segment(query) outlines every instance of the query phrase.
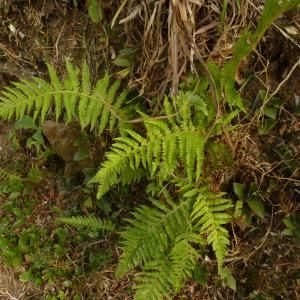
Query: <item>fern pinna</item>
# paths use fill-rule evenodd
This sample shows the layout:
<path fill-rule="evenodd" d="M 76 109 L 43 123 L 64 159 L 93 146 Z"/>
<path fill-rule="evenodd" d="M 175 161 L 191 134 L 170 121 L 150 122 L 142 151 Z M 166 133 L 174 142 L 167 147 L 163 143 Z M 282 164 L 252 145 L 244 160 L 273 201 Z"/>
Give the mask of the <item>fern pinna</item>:
<path fill-rule="evenodd" d="M 47 115 L 53 110 L 57 121 L 65 113 L 66 124 L 76 118 L 83 129 L 89 126 L 91 130 L 95 129 L 100 135 L 108 125 L 111 130 L 117 125 L 117 121 L 122 121 L 123 115 L 121 109 L 122 104 L 126 101 L 127 93 L 125 90 L 118 94 L 120 83 L 119 79 L 110 86 L 110 77 L 107 72 L 102 79 L 98 80 L 94 87 L 92 87 L 89 69 L 86 63 L 83 66 L 81 74 L 79 69 L 74 67 L 67 59 L 66 63 L 67 75 L 64 80 L 60 80 L 55 70 L 52 65 L 48 65 L 48 69 L 50 80 L 49 82 L 37 77 L 13 83 L 15 87 L 7 87 L 0 95 L 0 118 L 7 120 L 14 118 L 18 119 L 26 115 L 33 115 L 34 119 L 38 119 L 42 122 L 46 119 Z"/>
<path fill-rule="evenodd" d="M 164 100 L 165 119 L 155 119 L 144 115 L 145 135 L 132 130 L 123 130 L 124 135 L 116 138 L 110 152 L 106 153 L 106 158 L 92 182 L 99 183 L 98 197 L 102 197 L 114 184 L 139 180 L 140 176 L 132 176 L 135 171 L 138 175 L 142 169 L 151 181 L 163 183 L 167 182 L 170 187 L 178 190 L 176 201 L 168 196 L 165 201 L 153 201 L 151 206 L 142 205 L 133 214 L 133 219 L 128 219 L 129 224 L 121 234 L 122 238 L 121 247 L 123 251 L 123 255 L 120 260 L 117 275 L 121 276 L 132 269 L 138 267 L 142 270 L 137 274 L 136 299 L 162 299 L 175 292 L 179 291 L 186 279 L 191 276 L 194 270 L 206 237 L 206 243 L 212 246 L 217 258 L 220 275 L 224 274 L 223 269 L 223 264 L 229 242 L 229 234 L 225 226 L 232 219 L 228 212 L 232 206 L 231 201 L 224 198 L 222 193 L 212 193 L 203 182 L 203 167 L 206 145 L 211 137 L 219 133 L 218 123 L 226 124 L 232 116 L 224 116 L 216 125 L 210 136 L 206 136 L 213 119 L 213 113 L 205 101 L 191 93 L 181 93 L 179 97 Z"/>

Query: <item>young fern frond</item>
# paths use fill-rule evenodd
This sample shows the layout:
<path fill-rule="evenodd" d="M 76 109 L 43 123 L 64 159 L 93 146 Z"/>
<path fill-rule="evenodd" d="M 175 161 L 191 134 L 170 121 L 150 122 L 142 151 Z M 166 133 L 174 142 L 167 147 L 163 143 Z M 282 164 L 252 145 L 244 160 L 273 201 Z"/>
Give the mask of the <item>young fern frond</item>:
<path fill-rule="evenodd" d="M 12 119 L 14 116 L 17 120 L 25 115 L 33 115 L 34 119 L 39 119 L 41 123 L 46 119 L 47 115 L 53 110 L 57 121 L 62 117 L 64 112 L 66 113 L 66 123 L 70 122 L 76 118 L 78 119 L 80 124 L 83 129 L 89 126 L 92 131 L 95 128 L 100 135 L 108 125 L 111 130 L 120 122 L 124 120 L 124 113 L 120 110 L 126 99 L 127 95 L 127 91 L 123 91 L 119 94 L 120 81 L 116 81 L 110 86 L 110 77 L 107 72 L 104 77 L 98 81 L 94 87 L 91 86 L 89 68 L 85 62 L 81 74 L 79 69 L 74 67 L 69 61 L 66 61 L 67 74 L 65 80 L 60 80 L 55 70 L 52 65 L 48 65 L 48 70 L 50 83 L 40 78 L 34 77 L 30 80 L 24 80 L 14 83 L 14 87 L 7 88 L 0 93 L 0 118 L 6 120 Z"/>
<path fill-rule="evenodd" d="M 57 219 L 60 222 L 73 226 L 77 228 L 81 228 L 84 227 L 97 229 L 102 232 L 112 232 L 115 228 L 114 224 L 109 220 L 102 220 L 94 216 L 84 216 L 86 217 L 80 216 L 73 216 L 71 217 L 61 217 Z"/>
<path fill-rule="evenodd" d="M 130 270 L 138 266 L 143 270 L 138 274 L 136 280 L 137 282 L 135 299 L 164 299 L 169 297 L 172 288 L 176 293 L 181 289 L 186 279 L 191 276 L 200 253 L 191 244 L 201 245 L 205 242 L 198 233 L 194 233 L 190 216 L 191 204 L 190 199 L 185 199 L 177 203 L 167 199 L 165 203 L 158 201 L 153 201 L 153 207 L 141 206 L 133 213 L 134 219 L 129 219 L 130 226 L 126 227 L 121 234 L 122 239 L 121 246 L 123 253 L 118 266 L 117 275 L 121 276 Z"/>
<path fill-rule="evenodd" d="M 177 237 L 172 250 L 169 255 L 171 263 L 171 284 L 174 289 L 175 293 L 179 292 L 183 285 L 186 279 L 191 277 L 195 268 L 197 261 L 199 257 L 199 251 L 194 248 L 191 244 L 192 242 L 199 245 L 204 244 L 203 240 L 199 234 L 191 233 L 186 234 Z"/>
<path fill-rule="evenodd" d="M 137 275 L 136 279 L 137 285 L 135 288 L 136 289 L 135 300 L 143 300 L 147 299 L 152 300 L 162 300 L 167 299 L 171 300 L 170 293 L 172 286 L 170 278 L 170 275 L 172 271 L 171 262 L 167 257 L 161 257 L 161 260 L 154 260 L 146 263 L 141 272 Z"/>

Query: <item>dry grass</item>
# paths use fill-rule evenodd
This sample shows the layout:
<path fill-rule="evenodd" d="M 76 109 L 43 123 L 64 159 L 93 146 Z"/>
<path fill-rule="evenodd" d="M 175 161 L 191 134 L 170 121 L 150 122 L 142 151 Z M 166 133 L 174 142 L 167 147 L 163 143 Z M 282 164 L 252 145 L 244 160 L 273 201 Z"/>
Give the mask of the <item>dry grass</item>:
<path fill-rule="evenodd" d="M 23 283 L 19 281 L 16 275 L 16 272 L 9 267 L 5 266 L 4 265 L 2 260 L 0 260 L 0 299 L 7 300 L 21 300 L 26 299 L 26 294 L 28 294 L 28 292 L 34 292 L 34 290 L 27 284 Z"/>
<path fill-rule="evenodd" d="M 133 278 L 133 274 L 130 274 L 118 280 L 115 276 L 115 266 L 108 265 L 101 271 L 97 272 L 93 272 L 88 276 L 77 279 L 75 286 L 72 292 L 76 293 L 82 297 L 82 299 L 91 300 L 95 299 L 95 297 L 98 299 L 110 299 L 112 300 L 117 299 L 128 300 L 133 299 L 133 287 L 132 282 Z"/>
<path fill-rule="evenodd" d="M 175 0 L 168 2 L 164 0 L 139 2 L 132 0 L 128 0 L 126 4 L 118 17 L 119 22 L 125 25 L 127 45 L 139 46 L 138 65 L 131 79 L 131 86 L 136 87 L 148 98 L 159 95 L 159 99 L 170 85 L 171 93 L 176 94 L 179 82 L 191 69 L 195 69 L 197 58 L 193 49 L 197 48 L 205 60 L 211 59 L 222 63 L 231 57 L 234 43 L 246 26 L 256 22 L 259 15 L 259 1 L 241 1 L 240 9 L 235 0 L 228 0 L 227 13 L 222 14 L 223 5 L 224 1 L 219 0 L 209 1 L 201 1 L 189 0 L 185 1 Z"/>

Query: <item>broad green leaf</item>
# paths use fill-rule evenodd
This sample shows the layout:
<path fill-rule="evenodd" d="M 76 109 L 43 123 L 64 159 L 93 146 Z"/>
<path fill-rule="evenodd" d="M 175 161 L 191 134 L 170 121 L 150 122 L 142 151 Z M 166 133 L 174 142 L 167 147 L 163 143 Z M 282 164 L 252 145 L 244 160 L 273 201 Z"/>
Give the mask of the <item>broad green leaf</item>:
<path fill-rule="evenodd" d="M 275 120 L 271 119 L 264 119 L 263 121 L 262 119 L 261 125 L 259 129 L 259 134 L 263 135 L 268 134 L 270 130 L 276 126 L 277 122 Z"/>
<path fill-rule="evenodd" d="M 245 199 L 246 195 L 246 189 L 244 185 L 239 183 L 234 182 L 233 185 L 234 192 L 239 199 Z"/>
<path fill-rule="evenodd" d="M 36 143 L 37 141 L 39 145 L 43 145 L 45 142 L 44 137 L 43 139 L 43 135 L 41 129 L 42 128 L 38 128 L 36 132 L 36 134 L 35 132 L 32 136 L 32 139 L 36 141 Z"/>
<path fill-rule="evenodd" d="M 274 120 L 276 119 L 277 113 L 277 108 L 273 106 L 266 106 L 264 109 L 264 114 L 270 118 Z"/>
<path fill-rule="evenodd" d="M 31 117 L 27 116 L 23 116 L 21 119 L 16 122 L 14 127 L 16 130 L 23 129 L 36 129 L 37 127 L 34 121 Z"/>
<path fill-rule="evenodd" d="M 131 62 L 130 60 L 124 57 L 120 56 L 118 56 L 113 62 L 114 65 L 121 67 L 130 67 L 132 63 Z"/>
<path fill-rule="evenodd" d="M 247 202 L 252 211 L 261 218 L 264 218 L 265 214 L 265 208 L 262 202 L 262 201 L 255 197 L 250 197 L 252 198 L 247 199 Z"/>
<path fill-rule="evenodd" d="M 90 0 L 88 10 L 89 16 L 94 23 L 99 23 L 102 19 L 102 11 L 101 6 L 102 5 L 98 4 L 98 0 Z"/>

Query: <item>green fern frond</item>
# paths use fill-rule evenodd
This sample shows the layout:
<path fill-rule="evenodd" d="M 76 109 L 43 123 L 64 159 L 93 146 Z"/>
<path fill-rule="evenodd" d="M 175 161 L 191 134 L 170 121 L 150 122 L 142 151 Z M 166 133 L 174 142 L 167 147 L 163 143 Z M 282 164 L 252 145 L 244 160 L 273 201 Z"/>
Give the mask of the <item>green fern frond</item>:
<path fill-rule="evenodd" d="M 102 220 L 94 216 L 74 216 L 70 217 L 61 217 L 57 219 L 60 222 L 73 226 L 77 228 L 81 228 L 84 227 L 97 229 L 102 232 L 112 232 L 115 228 L 114 224 L 109 220 Z"/>
<path fill-rule="evenodd" d="M 66 123 L 70 122 L 77 118 L 83 130 L 88 126 L 92 129 L 96 128 L 97 133 L 101 134 L 109 124 L 111 130 L 117 125 L 117 121 L 122 122 L 126 117 L 120 109 L 126 100 L 127 92 L 123 91 L 119 94 L 120 81 L 116 81 L 110 86 L 110 76 L 106 73 L 104 77 L 98 81 L 94 87 L 91 86 L 90 73 L 86 62 L 83 66 L 81 74 L 79 69 L 74 67 L 69 61 L 66 61 L 67 74 L 64 80 L 59 79 L 55 70 L 52 65 L 48 65 L 48 70 L 50 82 L 34 77 L 30 80 L 24 80 L 14 83 L 14 87 L 7 88 L 0 93 L 0 118 L 6 120 L 14 118 L 19 119 L 26 115 L 33 115 L 33 119 L 38 119 L 42 122 L 46 119 L 48 114 L 53 110 L 57 121 L 66 112 Z"/>
<path fill-rule="evenodd" d="M 172 287 L 170 280 L 170 272 L 172 272 L 170 259 L 162 257 L 160 260 L 152 261 L 145 264 L 142 271 L 138 275 L 136 279 L 137 283 L 136 289 L 135 300 L 143 300 L 147 299 L 151 300 L 155 300 L 172 299 L 169 294 Z"/>
<path fill-rule="evenodd" d="M 169 246 L 169 242 L 174 240 L 180 235 L 192 231 L 192 227 L 190 215 L 190 200 L 188 199 L 177 204 L 173 202 L 169 201 L 162 203 L 158 201 L 153 201 L 153 207 L 143 206 L 139 207 L 133 214 L 134 218 L 127 221 L 132 225 L 125 228 L 121 235 L 122 237 L 121 249 L 123 250 L 123 254 L 119 262 L 117 273 L 120 277 L 133 268 L 144 264 L 153 260 L 159 260 Z"/>
<path fill-rule="evenodd" d="M 170 295 L 173 289 L 176 294 L 182 288 L 187 278 L 191 277 L 197 261 L 199 257 L 199 252 L 189 243 L 194 240 L 193 235 L 190 234 L 186 235 L 182 235 L 177 238 L 169 251 L 159 259 L 148 262 L 142 267 L 142 272 L 138 273 L 136 280 L 138 285 L 135 287 L 136 291 L 135 299 L 151 299 L 155 300 L 160 299 L 171 299 Z M 197 242 L 199 240 L 198 236 L 194 236 Z"/>
<path fill-rule="evenodd" d="M 195 266 L 199 257 L 199 252 L 190 244 L 193 242 L 199 245 L 204 243 L 200 235 L 193 233 L 187 233 L 189 234 L 179 236 L 177 237 L 172 250 L 170 253 L 171 269 L 170 275 L 172 287 L 175 289 L 175 293 L 179 292 L 183 285 L 186 279 L 191 277 L 195 268 Z"/>
<path fill-rule="evenodd" d="M 153 201 L 153 207 L 141 206 L 133 213 L 134 219 L 127 220 L 131 225 L 125 228 L 121 235 L 122 239 L 121 246 L 123 253 L 118 266 L 117 275 L 121 276 L 133 268 L 138 266 L 142 268 L 141 272 L 137 274 L 137 282 L 135 299 L 163 299 L 170 298 L 170 294 L 173 289 L 176 293 L 183 287 L 185 280 L 191 276 L 194 270 L 197 261 L 199 257 L 199 251 L 192 245 L 203 245 L 204 241 L 200 234 L 193 231 L 192 221 L 190 216 L 191 206 L 191 199 L 182 199 L 178 204 L 169 199 L 164 203 L 157 201 Z"/>
<path fill-rule="evenodd" d="M 223 264 L 224 258 L 227 252 L 227 248 L 230 242 L 229 239 L 229 234 L 227 230 L 223 225 L 227 224 L 231 220 L 231 216 L 225 211 L 232 207 L 231 200 L 223 198 L 224 193 L 211 193 L 206 186 L 202 188 L 194 188 L 184 193 L 184 197 L 188 198 L 195 197 L 195 201 L 191 215 L 194 222 L 201 232 L 207 234 L 207 240 L 208 244 L 211 244 L 217 258 L 219 269 L 222 268 Z"/>
<path fill-rule="evenodd" d="M 190 108 L 180 111 L 179 120 L 174 120 L 170 118 L 167 121 L 145 118 L 144 123 L 146 130 L 146 138 L 132 130 L 124 130 L 127 134 L 127 136 L 118 137 L 107 154 L 107 159 L 102 165 L 92 182 L 96 182 L 99 184 L 98 197 L 102 197 L 111 187 L 119 182 L 126 170 L 131 169 L 133 172 L 141 167 L 150 172 L 151 177 L 157 175 L 162 180 L 169 178 L 173 172 L 181 167 L 180 172 L 183 172 L 190 182 L 199 179 L 202 173 L 202 167 L 204 159 L 205 136 L 203 131 L 194 126 L 190 112 Z M 165 110 L 173 114 L 169 101 L 165 100 Z"/>

